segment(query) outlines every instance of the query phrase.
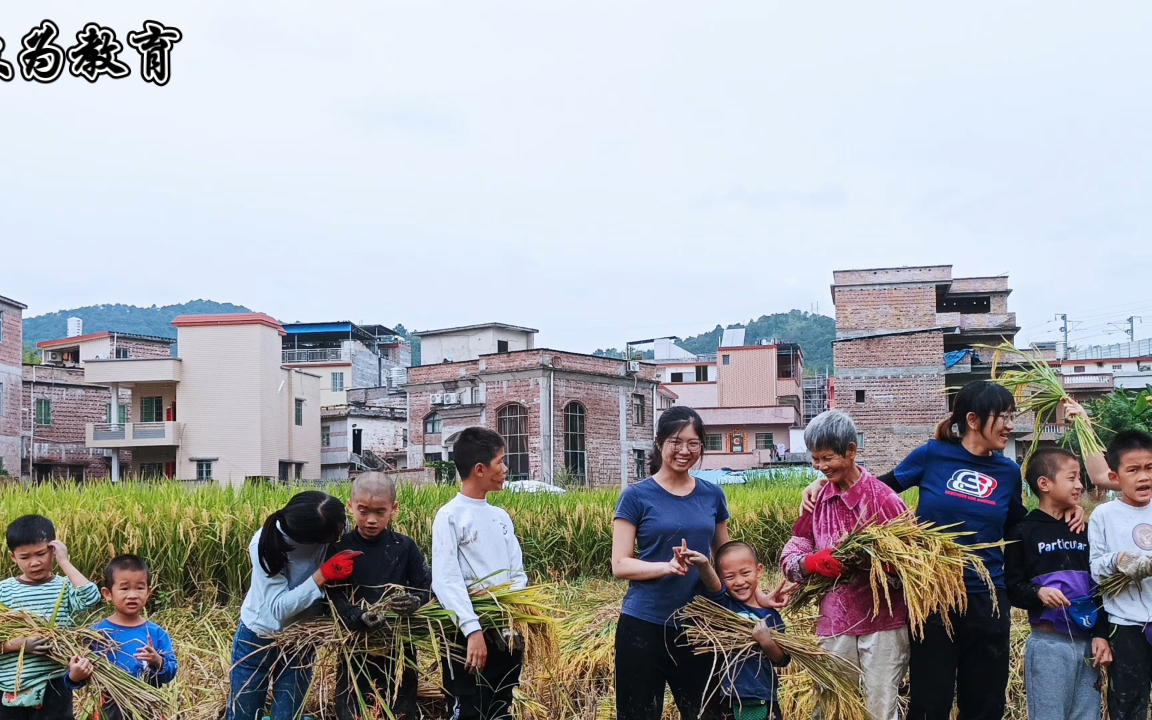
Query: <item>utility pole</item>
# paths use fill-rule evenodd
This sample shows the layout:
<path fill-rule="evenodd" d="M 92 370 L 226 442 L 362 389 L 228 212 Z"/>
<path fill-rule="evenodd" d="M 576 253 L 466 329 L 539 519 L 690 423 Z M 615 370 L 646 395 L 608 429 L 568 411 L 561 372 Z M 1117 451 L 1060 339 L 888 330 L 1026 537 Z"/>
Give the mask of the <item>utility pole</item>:
<path fill-rule="evenodd" d="M 1063 333 L 1063 338 L 1065 347 L 1067 351 L 1068 344 L 1069 324 L 1067 318 L 1067 314 L 1057 314 L 1054 318 L 1061 320 L 1064 325 L 1058 330 Z"/>
<path fill-rule="evenodd" d="M 1135 342 L 1134 337 L 1134 328 L 1135 320 L 1142 319 L 1141 316 L 1130 316 L 1127 320 L 1130 328 L 1126 331 L 1128 335 L 1130 343 Z"/>

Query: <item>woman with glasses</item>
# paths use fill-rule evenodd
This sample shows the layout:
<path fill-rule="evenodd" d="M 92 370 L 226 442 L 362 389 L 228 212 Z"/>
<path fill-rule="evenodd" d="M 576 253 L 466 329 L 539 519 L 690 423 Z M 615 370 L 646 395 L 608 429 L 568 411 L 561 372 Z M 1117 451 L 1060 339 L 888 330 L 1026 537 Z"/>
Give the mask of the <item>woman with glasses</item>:
<path fill-rule="evenodd" d="M 630 581 L 617 627 L 615 653 L 617 719 L 622 720 L 660 720 L 666 684 L 670 690 L 682 718 L 715 717 L 717 710 L 703 708 L 705 691 L 712 674 L 712 658 L 698 655 L 682 643 L 673 615 L 704 590 L 698 571 L 685 559 L 684 548 L 707 556 L 729 540 L 727 521 L 729 517 L 725 496 L 720 487 L 693 477 L 689 471 L 700 462 L 706 430 L 700 416 L 688 406 L 673 406 L 660 417 L 650 467 L 652 476 L 623 490 L 614 515 L 612 554 L 613 575 Z"/>

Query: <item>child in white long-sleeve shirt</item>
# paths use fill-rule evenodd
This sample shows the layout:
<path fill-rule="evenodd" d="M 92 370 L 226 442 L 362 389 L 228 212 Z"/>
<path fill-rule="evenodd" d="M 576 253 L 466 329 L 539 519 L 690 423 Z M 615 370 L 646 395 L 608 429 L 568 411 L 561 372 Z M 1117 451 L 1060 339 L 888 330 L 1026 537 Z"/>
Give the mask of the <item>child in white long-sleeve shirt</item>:
<path fill-rule="evenodd" d="M 453 715 L 454 720 L 494 720 L 511 717 L 513 691 L 518 684 L 523 660 L 523 651 L 518 637 L 482 630 L 469 595 L 471 589 L 510 584 L 517 590 L 527 585 L 521 550 L 510 516 L 503 509 L 490 505 L 486 499 L 487 493 L 502 489 L 507 472 L 504 462 L 506 444 L 499 434 L 486 428 L 474 427 L 462 431 L 453 448 L 455 462 L 461 478 L 461 492 L 438 511 L 433 524 L 432 559 L 432 588 L 441 605 L 454 613 L 459 633 L 458 642 L 467 648 L 463 663 L 448 657 L 444 665 L 444 687 L 454 702 Z"/>

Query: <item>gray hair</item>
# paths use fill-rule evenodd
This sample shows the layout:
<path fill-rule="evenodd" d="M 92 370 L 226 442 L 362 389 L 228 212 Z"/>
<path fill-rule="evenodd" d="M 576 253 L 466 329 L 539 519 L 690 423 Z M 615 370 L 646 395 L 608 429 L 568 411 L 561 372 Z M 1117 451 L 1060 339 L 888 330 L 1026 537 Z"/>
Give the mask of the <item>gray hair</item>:
<path fill-rule="evenodd" d="M 857 430 L 854 422 L 850 416 L 842 412 L 834 410 L 830 410 L 820 414 L 810 421 L 804 432 L 804 442 L 809 452 L 823 450 L 829 450 L 839 455 L 846 455 L 850 445 L 855 445 L 858 440 Z"/>
<path fill-rule="evenodd" d="M 364 497 L 368 498 L 375 497 L 387 497 L 394 501 L 397 493 L 395 483 L 391 476 L 382 472 L 373 471 L 360 474 L 352 481 L 351 498 Z"/>

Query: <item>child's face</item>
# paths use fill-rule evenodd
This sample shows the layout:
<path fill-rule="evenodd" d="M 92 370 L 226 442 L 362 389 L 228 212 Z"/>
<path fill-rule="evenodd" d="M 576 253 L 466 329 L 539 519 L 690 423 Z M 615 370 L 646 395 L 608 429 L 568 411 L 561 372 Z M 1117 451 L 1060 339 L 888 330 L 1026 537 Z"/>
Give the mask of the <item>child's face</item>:
<path fill-rule="evenodd" d="M 1057 472 L 1053 473 L 1053 477 L 1041 477 L 1038 482 L 1040 489 L 1047 492 L 1047 496 L 1050 501 L 1061 507 L 1070 507 L 1078 504 L 1083 490 L 1083 485 L 1081 479 L 1079 462 L 1072 458 L 1063 458 Z"/>
<path fill-rule="evenodd" d="M 492 462 L 484 466 L 477 465 L 480 470 L 473 469 L 472 479 L 478 480 L 480 488 L 485 492 L 495 492 L 501 490 L 506 479 L 508 470 L 505 464 L 505 450 L 501 449 L 497 453 Z"/>
<path fill-rule="evenodd" d="M 1128 504 L 1138 507 L 1145 507 L 1152 499 L 1152 451 L 1140 449 L 1126 452 L 1120 457 L 1117 470 L 1110 473 L 1110 477 L 1120 485 L 1124 501 Z"/>
<path fill-rule="evenodd" d="M 764 571 L 763 565 L 757 563 L 755 556 L 748 549 L 740 548 L 726 553 L 721 559 L 718 569 L 718 573 L 730 596 L 740 602 L 747 603 L 754 595 Z"/>
<path fill-rule="evenodd" d="M 398 502 L 393 498 L 384 495 L 364 496 L 355 496 L 350 499 L 348 506 L 354 520 L 357 529 L 361 536 L 367 538 L 375 538 L 384 530 L 388 528 L 398 508 Z"/>
<path fill-rule="evenodd" d="M 49 579 L 52 575 L 54 563 L 54 554 L 48 541 L 28 545 L 20 546 L 10 553 L 12 560 L 16 563 L 25 579 L 35 582 L 39 582 Z"/>
<path fill-rule="evenodd" d="M 111 604 L 119 614 L 128 617 L 137 617 L 142 613 L 151 595 L 152 591 L 148 581 L 148 575 L 147 571 L 127 570 L 118 570 L 114 572 L 112 586 L 101 590 L 104 599 Z"/>

